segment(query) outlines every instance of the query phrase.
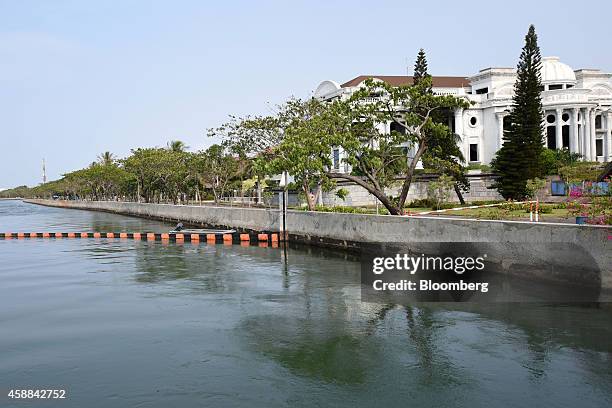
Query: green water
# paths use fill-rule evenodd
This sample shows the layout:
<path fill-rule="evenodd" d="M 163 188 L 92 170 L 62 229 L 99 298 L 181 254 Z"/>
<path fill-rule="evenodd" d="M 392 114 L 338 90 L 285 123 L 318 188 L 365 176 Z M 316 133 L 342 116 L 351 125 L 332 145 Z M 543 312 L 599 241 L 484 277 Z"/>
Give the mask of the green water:
<path fill-rule="evenodd" d="M 536 407 L 606 407 L 612 404 L 612 312 L 610 308 L 540 305 L 426 305 L 410 307 L 364 303 L 360 300 L 359 263 L 345 254 L 305 249 L 288 249 L 286 260 L 280 249 L 216 245 L 83 239 L 71 240 L 0 240 L 0 407 L 19 407 L 295 407 L 318 406 L 351 407 Z M 171 225 L 110 214 L 40 207 L 13 201 L 0 203 L 0 231 L 167 231 Z M 10 388 L 51 388 L 68 390 L 66 401 L 15 401 L 5 397 Z"/>

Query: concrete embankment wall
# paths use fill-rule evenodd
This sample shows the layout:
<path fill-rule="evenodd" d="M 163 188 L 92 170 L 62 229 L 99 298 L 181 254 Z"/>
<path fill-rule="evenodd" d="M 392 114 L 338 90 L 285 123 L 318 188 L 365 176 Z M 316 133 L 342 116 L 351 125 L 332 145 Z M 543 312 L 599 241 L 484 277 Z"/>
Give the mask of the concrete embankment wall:
<path fill-rule="evenodd" d="M 457 219 L 438 217 L 405 217 L 294 211 L 289 211 L 287 215 L 287 227 L 291 240 L 318 245 L 351 248 L 409 246 L 416 251 L 444 251 L 443 243 L 479 243 L 477 250 L 488 252 L 491 262 L 497 262 L 503 272 L 517 275 L 535 273 L 544 279 L 566 281 L 576 277 L 583 281 L 598 280 L 603 288 L 612 289 L 612 228 L 563 224 Z M 57 207 L 102 211 L 216 227 L 223 227 L 266 232 L 276 232 L 279 228 L 279 211 L 271 209 L 235 208 L 204 206 L 179 206 L 160 204 L 48 200 L 26 200 L 31 203 Z M 432 247 L 430 243 L 439 243 L 438 247 Z"/>

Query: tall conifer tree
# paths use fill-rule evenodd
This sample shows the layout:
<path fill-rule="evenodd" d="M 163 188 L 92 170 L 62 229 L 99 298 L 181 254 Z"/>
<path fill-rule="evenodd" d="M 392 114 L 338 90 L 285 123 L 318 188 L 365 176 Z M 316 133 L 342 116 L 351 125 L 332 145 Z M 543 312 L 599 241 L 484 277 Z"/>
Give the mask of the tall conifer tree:
<path fill-rule="evenodd" d="M 543 148 L 543 111 L 541 97 L 541 57 L 534 26 L 531 25 L 525 38 L 525 42 L 517 68 L 517 80 L 515 84 L 512 110 L 509 116 L 511 126 L 504 132 L 503 145 L 492 163 L 492 167 L 499 177 L 493 187 L 497 189 L 505 199 L 523 199 L 528 195 L 526 184 L 527 180 L 543 176 L 542 154 Z"/>
<path fill-rule="evenodd" d="M 428 68 L 425 51 L 422 47 L 418 53 L 417 58 L 415 62 L 413 78 L 413 84 L 416 85 L 424 78 L 431 76 L 428 73 Z M 428 87 L 428 92 L 431 92 L 431 87 Z"/>

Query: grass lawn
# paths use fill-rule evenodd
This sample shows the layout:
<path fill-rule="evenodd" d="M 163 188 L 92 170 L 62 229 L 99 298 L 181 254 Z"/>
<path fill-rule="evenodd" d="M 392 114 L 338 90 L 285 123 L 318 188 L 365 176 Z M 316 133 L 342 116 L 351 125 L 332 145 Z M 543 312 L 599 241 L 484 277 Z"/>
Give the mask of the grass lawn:
<path fill-rule="evenodd" d="M 481 219 L 506 220 L 529 221 L 529 213 L 522 210 L 509 211 L 494 207 L 488 207 L 490 208 L 471 209 L 467 209 L 456 211 L 448 211 L 439 214 L 442 216 L 448 216 L 446 215 Z M 551 213 L 545 214 L 540 213 L 539 217 L 540 221 L 569 222 L 574 223 L 574 216 L 570 215 L 567 209 L 553 209 Z"/>

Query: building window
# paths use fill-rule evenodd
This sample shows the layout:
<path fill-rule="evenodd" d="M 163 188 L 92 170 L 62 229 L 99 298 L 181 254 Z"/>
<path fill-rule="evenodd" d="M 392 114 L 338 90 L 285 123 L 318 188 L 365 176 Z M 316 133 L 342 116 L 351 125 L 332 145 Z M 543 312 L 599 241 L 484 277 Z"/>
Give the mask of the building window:
<path fill-rule="evenodd" d="M 556 149 L 556 126 L 549 126 L 546 128 L 547 136 L 547 148 L 552 150 Z"/>
<path fill-rule="evenodd" d="M 339 169 L 340 161 L 340 154 L 339 149 L 333 149 L 333 157 L 332 162 L 334 170 L 338 170 Z"/>
<path fill-rule="evenodd" d="M 566 89 L 572 88 L 575 86 L 571 84 L 567 84 L 566 87 Z"/>
<path fill-rule="evenodd" d="M 599 156 L 603 156 L 603 139 L 596 139 L 596 156 L 601 157 Z"/>
<path fill-rule="evenodd" d="M 474 116 L 473 116 L 470 118 L 470 122 L 469 122 L 471 126 L 476 126 L 477 122 L 477 118 Z"/>
<path fill-rule="evenodd" d="M 488 92 L 488 87 L 483 87 L 485 88 L 481 88 L 476 90 L 476 94 L 487 94 Z"/>
<path fill-rule="evenodd" d="M 478 145 L 476 144 L 470 144 L 469 149 L 469 161 L 472 162 L 476 162 L 479 160 L 478 157 Z"/>
<path fill-rule="evenodd" d="M 504 115 L 503 122 L 503 130 L 505 131 L 509 131 L 511 128 L 511 120 L 509 115 L 505 116 Z"/>
<path fill-rule="evenodd" d="M 570 116 L 569 115 L 568 113 L 563 113 L 562 118 L 563 121 L 565 122 L 569 121 Z"/>
<path fill-rule="evenodd" d="M 553 84 L 549 85 L 548 89 L 551 90 L 559 90 L 563 88 L 563 85 L 561 84 Z"/>
<path fill-rule="evenodd" d="M 570 126 L 568 125 L 564 125 L 562 128 L 562 142 L 563 146 L 561 147 L 569 149 L 570 141 Z"/>
<path fill-rule="evenodd" d="M 556 119 L 555 115 L 551 114 L 549 115 L 548 115 L 546 119 L 548 123 L 554 123 Z"/>
<path fill-rule="evenodd" d="M 595 128 L 598 129 L 602 129 L 602 117 L 601 115 L 597 115 L 595 118 Z"/>
<path fill-rule="evenodd" d="M 390 127 L 390 133 L 397 132 L 401 134 L 406 134 L 406 129 L 402 126 L 399 124 L 395 122 L 391 122 Z"/>

